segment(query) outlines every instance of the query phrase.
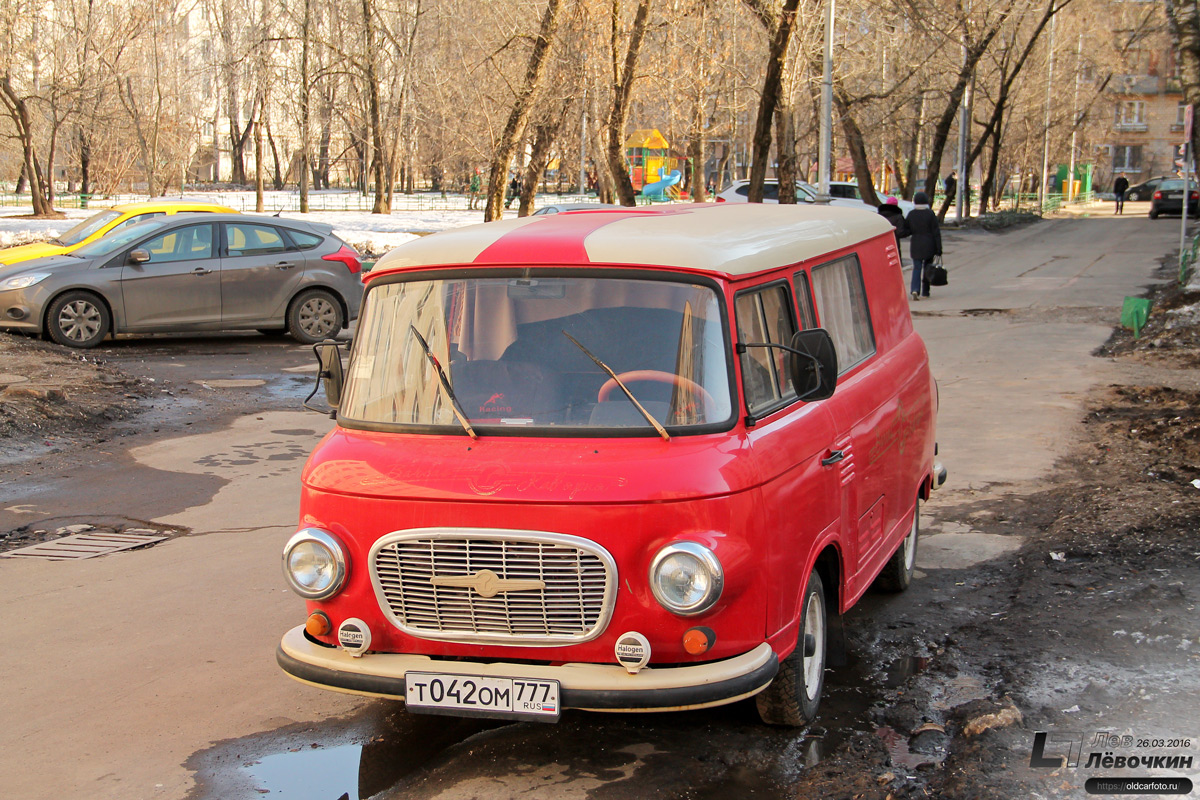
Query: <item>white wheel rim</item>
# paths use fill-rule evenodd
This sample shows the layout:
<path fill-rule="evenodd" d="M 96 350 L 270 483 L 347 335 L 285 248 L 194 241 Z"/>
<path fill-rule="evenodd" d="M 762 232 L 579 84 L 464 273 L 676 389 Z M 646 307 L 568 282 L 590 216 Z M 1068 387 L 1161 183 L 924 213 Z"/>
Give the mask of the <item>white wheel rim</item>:
<path fill-rule="evenodd" d="M 824 659 L 825 639 L 824 632 L 825 618 L 822 599 L 818 593 L 812 593 L 806 604 L 804 626 L 804 635 L 800 641 L 799 646 L 804 649 L 808 636 L 812 636 L 815 642 L 814 653 L 810 656 L 804 655 L 802 661 L 805 693 L 809 701 L 815 700 L 818 694 L 820 681 L 824 667 Z"/>
<path fill-rule="evenodd" d="M 904 563 L 906 571 L 911 571 L 914 567 L 916 546 L 916 542 L 918 534 L 918 525 L 917 518 L 914 514 L 914 519 L 912 529 L 904 541 Z"/>
<path fill-rule="evenodd" d="M 80 342 L 90 340 L 100 331 L 102 318 L 99 309 L 92 303 L 82 300 L 78 300 L 67 304 L 60 311 L 57 322 L 59 329 L 64 337 L 72 341 Z"/>
<path fill-rule="evenodd" d="M 324 338 L 333 332 L 336 324 L 336 313 L 334 307 L 327 299 L 318 297 L 307 300 L 299 308 L 299 323 L 301 330 L 308 335 L 315 338 Z"/>

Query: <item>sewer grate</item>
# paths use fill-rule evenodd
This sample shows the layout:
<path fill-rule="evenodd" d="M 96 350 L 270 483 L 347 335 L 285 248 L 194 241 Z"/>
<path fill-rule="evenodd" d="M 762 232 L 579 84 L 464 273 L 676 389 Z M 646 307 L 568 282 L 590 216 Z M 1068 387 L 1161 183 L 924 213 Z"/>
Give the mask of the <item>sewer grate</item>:
<path fill-rule="evenodd" d="M 0 557 L 25 558 L 39 558 L 49 560 L 79 560 L 144 546 L 166 540 L 169 536 L 96 531 L 72 535 L 3 553 Z"/>

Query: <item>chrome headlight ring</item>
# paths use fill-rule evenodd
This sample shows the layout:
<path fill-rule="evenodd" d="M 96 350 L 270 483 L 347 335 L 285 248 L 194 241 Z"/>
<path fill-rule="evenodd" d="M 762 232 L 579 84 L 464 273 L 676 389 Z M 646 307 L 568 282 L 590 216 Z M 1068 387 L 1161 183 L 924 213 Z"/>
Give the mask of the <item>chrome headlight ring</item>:
<path fill-rule="evenodd" d="M 664 609 L 681 616 L 694 616 L 707 611 L 718 601 L 722 593 L 724 580 L 723 567 L 714 552 L 706 546 L 690 541 L 681 541 L 669 544 L 658 551 L 651 564 L 649 574 L 651 588 L 655 598 Z"/>
<path fill-rule="evenodd" d="M 319 528 L 304 528 L 293 535 L 285 546 L 283 553 L 283 571 L 290 588 L 300 596 L 312 600 L 322 600 L 331 597 L 342 589 L 348 575 L 349 563 L 344 546 L 334 534 Z"/>

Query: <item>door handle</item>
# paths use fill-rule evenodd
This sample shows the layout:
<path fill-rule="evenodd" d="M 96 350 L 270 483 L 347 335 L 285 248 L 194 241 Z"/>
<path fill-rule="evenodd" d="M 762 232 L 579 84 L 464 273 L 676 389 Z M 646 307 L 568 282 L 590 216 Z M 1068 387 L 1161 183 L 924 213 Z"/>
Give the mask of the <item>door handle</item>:
<path fill-rule="evenodd" d="M 845 459 L 845 453 L 841 450 L 832 450 L 829 455 L 821 460 L 822 466 L 830 466 Z"/>
<path fill-rule="evenodd" d="M 279 270 L 285 270 L 293 268 L 297 265 L 292 262 L 280 262 L 276 265 Z"/>
<path fill-rule="evenodd" d="M 210 274 L 213 271 L 202 267 L 198 267 L 192 270 L 191 274 L 199 276 Z"/>

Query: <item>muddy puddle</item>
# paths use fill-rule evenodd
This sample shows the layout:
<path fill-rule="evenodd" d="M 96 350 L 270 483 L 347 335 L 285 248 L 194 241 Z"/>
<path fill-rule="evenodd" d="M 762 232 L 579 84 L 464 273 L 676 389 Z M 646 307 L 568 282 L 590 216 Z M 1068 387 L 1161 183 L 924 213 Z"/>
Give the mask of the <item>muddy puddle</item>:
<path fill-rule="evenodd" d="M 803 732 L 774 728 L 759 724 L 752 702 L 693 712 L 647 715 L 568 712 L 557 725 L 462 719 L 407 714 L 400 703 L 374 702 L 356 717 L 313 725 L 296 726 L 220 744 L 193 757 L 187 765 L 198 777 L 192 800 L 268 797 L 309 800 L 358 800 L 378 795 L 400 798 L 429 796 L 433 787 L 461 784 L 464 789 L 482 780 L 518 789 L 522 774 L 554 769 L 583 796 L 603 784 L 603 797 L 641 797 L 658 793 L 671 796 L 686 785 L 686 796 L 700 800 L 752 796 L 775 797 L 856 734 L 879 736 L 898 770 L 909 771 L 946 757 L 940 723 L 930 722 L 915 733 L 880 725 L 873 707 L 908 687 L 934 663 L 930 656 L 907 656 L 874 663 L 851 655 L 847 664 L 829 669 L 819 720 Z M 972 692 L 926 688 L 934 718 L 941 706 Z"/>

